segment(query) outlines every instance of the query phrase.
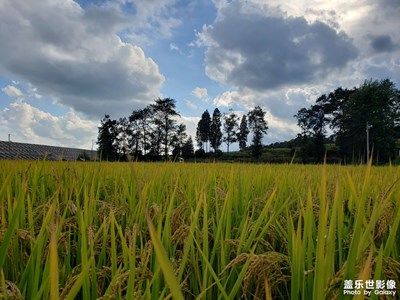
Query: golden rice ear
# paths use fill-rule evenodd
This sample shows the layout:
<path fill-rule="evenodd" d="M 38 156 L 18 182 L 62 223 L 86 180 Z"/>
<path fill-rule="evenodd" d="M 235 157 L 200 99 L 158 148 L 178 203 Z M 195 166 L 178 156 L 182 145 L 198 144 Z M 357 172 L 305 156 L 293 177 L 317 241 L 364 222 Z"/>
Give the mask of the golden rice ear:
<path fill-rule="evenodd" d="M 1 287 L 0 288 L 0 296 L 4 297 L 5 299 L 20 300 L 24 300 L 24 298 L 21 293 L 19 289 L 16 284 L 10 281 L 6 280 L 4 281 L 5 287 Z M 3 290 L 5 288 L 5 295 Z"/>

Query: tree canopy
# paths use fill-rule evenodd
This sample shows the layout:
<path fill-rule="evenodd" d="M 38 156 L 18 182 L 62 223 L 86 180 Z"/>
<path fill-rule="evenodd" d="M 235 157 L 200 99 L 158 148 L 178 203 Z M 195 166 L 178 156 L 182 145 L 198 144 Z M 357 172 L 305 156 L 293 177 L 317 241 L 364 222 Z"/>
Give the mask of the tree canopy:
<path fill-rule="evenodd" d="M 262 141 L 264 134 L 267 134 L 268 127 L 267 122 L 265 118 L 266 111 L 265 113 L 260 106 L 256 106 L 255 108 L 248 113 L 249 127 L 253 135 L 252 144 L 252 152 L 254 157 L 259 158 L 261 154 L 262 148 Z"/>
<path fill-rule="evenodd" d="M 343 159 L 355 162 L 367 160 L 367 153 L 373 148 L 374 159 L 387 161 L 390 157 L 394 157 L 396 148 L 395 143 L 398 137 L 397 130 L 400 119 L 399 109 L 400 103 L 400 93 L 389 79 L 383 80 L 367 80 L 357 88 L 349 89 L 338 88 L 329 94 L 320 96 L 310 108 L 301 108 L 295 116 L 298 120 L 298 124 L 302 131 L 301 135 L 304 139 L 313 140 L 314 150 L 313 155 L 318 161 L 323 155 L 324 151 L 320 149 L 326 134 L 327 125 L 332 130 L 334 139 L 340 150 L 340 154 Z M 367 147 L 367 127 L 369 136 L 369 144 Z"/>

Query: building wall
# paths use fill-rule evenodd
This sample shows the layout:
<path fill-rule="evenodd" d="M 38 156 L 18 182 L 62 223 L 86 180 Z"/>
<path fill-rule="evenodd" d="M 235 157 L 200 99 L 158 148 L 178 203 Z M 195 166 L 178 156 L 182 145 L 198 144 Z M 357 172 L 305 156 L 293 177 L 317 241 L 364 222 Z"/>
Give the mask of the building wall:
<path fill-rule="evenodd" d="M 53 161 L 62 160 L 66 160 L 70 161 L 77 160 L 79 156 L 83 154 L 84 152 L 93 160 L 97 159 L 97 153 L 96 151 L 81 149 L 61 147 L 44 145 L 10 142 L 6 141 L 0 141 L 0 159 L 12 159 L 33 160 L 44 159 Z"/>

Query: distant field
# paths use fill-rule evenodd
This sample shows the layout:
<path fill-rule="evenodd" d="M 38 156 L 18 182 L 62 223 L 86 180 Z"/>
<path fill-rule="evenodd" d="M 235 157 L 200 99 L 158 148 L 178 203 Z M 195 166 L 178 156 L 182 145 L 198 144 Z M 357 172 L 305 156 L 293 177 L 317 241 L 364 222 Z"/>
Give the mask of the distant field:
<path fill-rule="evenodd" d="M 345 292 L 372 291 L 370 299 L 396 299 L 400 290 L 400 167 L 331 166 L 201 163 L 134 163 L 32 162 L 0 161 L 0 299 L 6 295 L 11 299 L 206 299 L 346 299 Z M 373 280 L 374 288 L 366 289 L 367 280 Z M 384 290 L 375 285 L 378 281 L 387 284 Z M 364 283 L 363 288 L 355 286 L 358 279 Z M 397 291 L 395 297 L 387 293 Z M 387 295 L 378 295 L 382 289 Z"/>

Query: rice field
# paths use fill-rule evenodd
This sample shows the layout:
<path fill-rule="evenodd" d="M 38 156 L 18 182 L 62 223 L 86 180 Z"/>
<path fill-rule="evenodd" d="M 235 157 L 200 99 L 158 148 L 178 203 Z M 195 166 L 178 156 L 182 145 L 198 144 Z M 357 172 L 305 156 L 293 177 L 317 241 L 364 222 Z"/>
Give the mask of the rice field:
<path fill-rule="evenodd" d="M 313 166 L 297 165 L 133 163 L 32 162 L 0 161 L 0 298 L 17 299 L 350 299 L 397 299 L 398 295 L 372 293 L 364 297 L 367 287 L 360 288 L 361 295 L 345 295 L 345 280 L 371 280 L 395 283 L 389 291 L 398 291 L 400 284 L 400 167 L 317 165 Z"/>

